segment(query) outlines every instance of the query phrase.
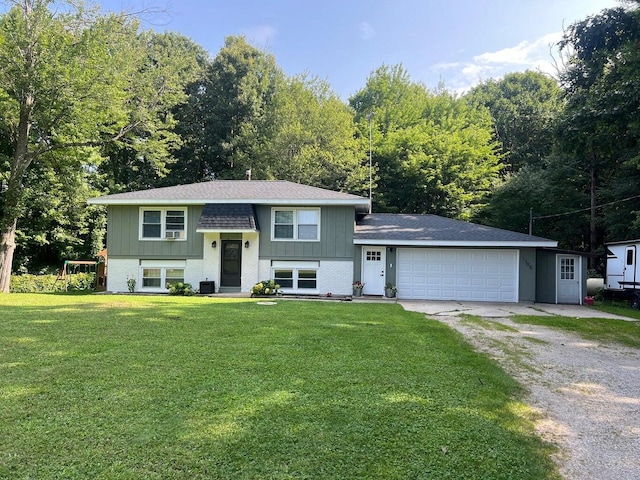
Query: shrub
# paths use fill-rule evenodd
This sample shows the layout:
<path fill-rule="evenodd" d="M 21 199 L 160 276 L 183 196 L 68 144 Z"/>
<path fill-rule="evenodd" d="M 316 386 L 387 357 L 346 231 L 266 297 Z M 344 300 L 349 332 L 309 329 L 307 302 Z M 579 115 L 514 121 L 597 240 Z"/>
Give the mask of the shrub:
<path fill-rule="evenodd" d="M 174 284 L 167 283 L 166 287 L 169 289 L 169 295 L 184 296 L 190 296 L 196 293 L 193 289 L 190 283 L 179 282 Z"/>
<path fill-rule="evenodd" d="M 56 281 L 57 275 L 33 275 L 29 274 L 17 275 L 12 275 L 10 282 L 10 291 L 14 293 L 49 293 L 71 291 L 82 291 L 93 290 L 95 283 L 95 273 L 78 273 L 67 275 L 66 279 Z"/>
<path fill-rule="evenodd" d="M 275 295 L 279 293 L 280 285 L 273 280 L 264 280 L 253 286 L 251 290 L 251 296 L 258 295 Z"/>

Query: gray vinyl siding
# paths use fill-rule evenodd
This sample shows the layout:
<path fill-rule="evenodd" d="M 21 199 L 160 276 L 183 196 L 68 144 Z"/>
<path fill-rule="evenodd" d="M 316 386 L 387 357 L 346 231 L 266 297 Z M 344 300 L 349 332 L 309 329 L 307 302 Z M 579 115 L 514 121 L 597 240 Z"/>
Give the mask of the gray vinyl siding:
<path fill-rule="evenodd" d="M 536 263 L 536 250 L 533 248 L 521 248 L 519 252 L 519 302 L 536 302 L 536 272 L 537 268 Z"/>
<path fill-rule="evenodd" d="M 203 208 L 202 206 L 189 206 L 187 210 L 186 241 L 176 240 L 169 240 L 139 241 L 139 222 L 140 206 L 127 206 L 113 205 L 108 207 L 107 241 L 108 255 L 112 257 L 125 258 L 155 259 L 159 258 L 170 259 L 203 258 L 203 234 L 194 232 Z"/>
<path fill-rule="evenodd" d="M 390 283 L 388 284 L 397 285 L 397 248 L 391 248 L 387 247 L 385 256 L 386 260 L 385 275 L 385 284 Z"/>
<path fill-rule="evenodd" d="M 354 249 L 354 281 L 358 280 L 362 282 L 362 251 L 363 247 L 360 245 L 356 245 Z"/>
<path fill-rule="evenodd" d="M 556 303 L 556 253 L 539 250 L 537 253 L 537 258 L 536 262 L 537 268 L 536 301 L 540 303 Z"/>
<path fill-rule="evenodd" d="M 260 258 L 280 260 L 292 259 L 335 260 L 353 260 L 355 251 L 353 243 L 355 220 L 355 208 L 351 206 L 324 206 L 320 208 L 320 242 L 280 241 L 271 241 L 271 206 L 255 206 L 260 229 Z"/>
<path fill-rule="evenodd" d="M 548 251 L 538 249 L 537 260 L 538 275 L 537 284 L 536 301 L 542 303 L 556 303 L 556 292 L 558 280 L 557 261 L 558 255 L 563 255 L 574 256 L 574 253 L 563 253 L 552 250 Z M 577 260 L 581 265 L 581 279 L 580 277 L 582 297 L 587 294 L 588 259 L 584 256 L 580 256 Z"/>

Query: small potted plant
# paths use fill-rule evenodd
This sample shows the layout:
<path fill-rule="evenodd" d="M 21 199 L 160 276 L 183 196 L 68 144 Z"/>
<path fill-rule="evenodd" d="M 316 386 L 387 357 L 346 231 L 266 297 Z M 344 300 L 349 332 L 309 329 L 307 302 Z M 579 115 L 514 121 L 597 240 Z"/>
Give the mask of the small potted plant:
<path fill-rule="evenodd" d="M 393 298 L 395 297 L 397 292 L 397 288 L 396 286 L 391 284 L 392 283 L 387 283 L 385 286 L 385 297 L 389 298 Z"/>
<path fill-rule="evenodd" d="M 361 280 L 357 280 L 352 283 L 353 290 L 353 295 L 354 297 L 358 297 L 362 296 L 362 292 L 365 285 L 365 284 L 360 281 Z"/>

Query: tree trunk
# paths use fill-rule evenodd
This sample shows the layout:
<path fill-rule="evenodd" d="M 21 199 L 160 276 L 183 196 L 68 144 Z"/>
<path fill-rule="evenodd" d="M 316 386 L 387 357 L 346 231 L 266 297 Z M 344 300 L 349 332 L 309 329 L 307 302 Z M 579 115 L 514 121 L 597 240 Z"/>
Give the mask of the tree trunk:
<path fill-rule="evenodd" d="M 27 159 L 18 159 L 14 155 L 14 164 L 11 171 L 7 190 L 3 193 L 4 199 L 4 203 L 1 217 L 0 218 L 0 293 L 9 293 L 10 279 L 15 248 L 15 236 L 17 225 L 17 221 L 22 204 L 22 180 L 29 162 L 24 161 Z"/>
<path fill-rule="evenodd" d="M 15 248 L 15 235 L 19 216 L 23 205 L 23 178 L 32 161 L 28 148 L 28 140 L 32 122 L 31 118 L 34 102 L 34 95 L 26 94 L 21 109 L 17 132 L 16 148 L 13 157 L 7 190 L 3 193 L 4 203 L 0 223 L 0 293 L 9 293 L 10 279 Z"/>
<path fill-rule="evenodd" d="M 9 289 L 13 258 L 15 247 L 15 235 L 17 222 L 15 220 L 13 224 L 9 225 L 0 232 L 0 293 L 8 293 Z"/>

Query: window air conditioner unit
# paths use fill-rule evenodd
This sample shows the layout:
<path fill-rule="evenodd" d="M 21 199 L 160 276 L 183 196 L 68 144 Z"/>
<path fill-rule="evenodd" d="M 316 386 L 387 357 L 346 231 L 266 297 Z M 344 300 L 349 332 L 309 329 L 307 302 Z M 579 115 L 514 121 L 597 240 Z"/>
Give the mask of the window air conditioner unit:
<path fill-rule="evenodd" d="M 182 231 L 174 230 L 168 230 L 170 231 L 166 231 L 165 236 L 166 239 L 177 239 L 182 238 Z"/>

